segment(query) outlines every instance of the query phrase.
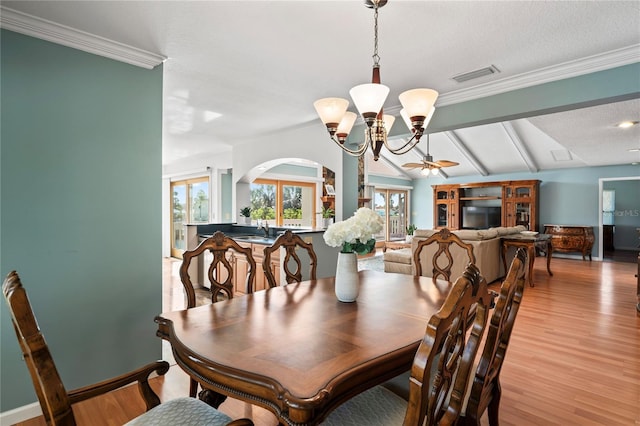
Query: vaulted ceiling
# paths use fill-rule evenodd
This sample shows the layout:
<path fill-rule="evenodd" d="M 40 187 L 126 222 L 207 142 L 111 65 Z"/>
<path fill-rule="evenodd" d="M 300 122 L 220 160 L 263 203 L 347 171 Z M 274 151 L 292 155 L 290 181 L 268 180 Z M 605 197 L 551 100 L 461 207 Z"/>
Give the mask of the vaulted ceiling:
<path fill-rule="evenodd" d="M 373 43 L 373 13 L 359 1 L 79 1 L 2 1 L 2 26 L 9 29 L 7 17 L 18 14 L 48 25 L 58 24 L 165 57 L 163 163 L 168 164 L 193 157 L 231 151 L 232 147 L 263 134 L 272 134 L 299 126 L 317 125 L 318 132 L 325 132 L 311 104 L 318 98 L 330 96 L 347 97 L 351 86 L 369 81 Z M 504 92 L 512 81 L 523 87 L 566 75 L 555 71 L 571 68 L 572 76 L 640 62 L 640 1 L 427 1 L 421 2 L 393 0 L 380 10 L 380 47 L 382 81 L 392 89 L 384 109 L 398 111 L 397 94 L 412 87 L 431 87 L 441 92 L 437 107 L 477 96 Z M 435 158 L 456 161 L 461 165 L 445 169 L 448 176 L 482 175 L 574 167 L 640 163 L 640 153 L 628 150 L 640 148 L 640 125 L 624 130 L 614 126 L 622 120 L 640 120 L 640 92 L 622 101 L 575 110 L 448 130 L 430 135 L 430 153 Z M 402 163 L 419 161 L 426 152 L 426 141 L 421 141 L 418 149 L 399 157 L 387 153 L 378 163 L 369 162 L 371 173 L 418 178 L 419 172 L 401 168 Z M 454 81 L 453 76 L 493 65 L 500 72 L 461 83 Z M 406 138 L 409 132 L 396 132 L 396 139 Z M 34 25 L 18 30 L 29 34 Z M 399 118 L 394 126 L 405 126 Z M 336 149 L 327 141 L 327 149 Z"/>
<path fill-rule="evenodd" d="M 625 130 L 616 126 L 623 118 L 636 120 L 640 113 L 640 98 L 614 103 L 557 113 L 442 132 L 430 135 L 429 151 L 435 160 L 448 160 L 459 162 L 458 166 L 441 169 L 448 176 L 491 175 L 526 171 L 532 172 L 565 168 L 640 163 L 640 152 L 636 151 L 640 146 L 640 125 Z M 383 154 L 384 158 L 375 163 L 370 154 L 367 165 L 370 173 L 388 176 L 415 178 L 419 176 L 420 169 L 410 170 L 399 167 L 407 161 L 419 162 L 426 152 L 426 142 L 421 141 L 416 150 L 401 156 Z"/>

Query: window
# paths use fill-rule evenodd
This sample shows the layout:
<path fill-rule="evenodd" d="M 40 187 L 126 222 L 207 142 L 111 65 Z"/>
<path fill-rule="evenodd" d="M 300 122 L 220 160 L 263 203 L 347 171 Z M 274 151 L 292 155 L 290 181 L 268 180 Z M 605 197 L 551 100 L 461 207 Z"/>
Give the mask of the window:
<path fill-rule="evenodd" d="M 185 223 L 207 223 L 210 221 L 209 216 L 209 177 L 200 178 L 171 182 L 171 209 L 172 213 L 171 232 L 171 255 L 174 257 L 181 257 L 182 253 L 185 249 Z"/>
<path fill-rule="evenodd" d="M 400 240 L 406 238 L 406 228 L 409 224 L 407 220 L 407 191 L 401 190 L 396 190 L 376 189 L 374 197 L 374 209 L 384 220 L 384 226 L 382 230 L 376 237 L 376 239 L 389 241 Z"/>
<path fill-rule="evenodd" d="M 288 181 L 257 179 L 250 185 L 251 203 L 251 220 L 265 219 L 270 225 L 296 227 L 315 227 L 315 199 L 316 185 L 312 183 Z"/>

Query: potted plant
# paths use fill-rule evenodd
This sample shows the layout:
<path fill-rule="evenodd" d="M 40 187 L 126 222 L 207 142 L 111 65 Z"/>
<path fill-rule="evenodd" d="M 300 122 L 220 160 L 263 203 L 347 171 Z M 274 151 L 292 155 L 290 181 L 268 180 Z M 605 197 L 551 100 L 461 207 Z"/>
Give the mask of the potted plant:
<path fill-rule="evenodd" d="M 405 240 L 408 244 L 409 243 L 412 241 L 414 232 L 417 228 L 417 226 L 413 224 L 409 224 L 406 228 L 406 232 L 407 234 Z"/>
<path fill-rule="evenodd" d="M 326 228 L 333 223 L 334 210 L 332 208 L 323 206 L 322 208 L 323 228 L 327 229 Z"/>
<path fill-rule="evenodd" d="M 240 209 L 240 213 L 241 221 L 245 224 L 250 224 L 251 222 L 251 208 L 247 206 Z"/>

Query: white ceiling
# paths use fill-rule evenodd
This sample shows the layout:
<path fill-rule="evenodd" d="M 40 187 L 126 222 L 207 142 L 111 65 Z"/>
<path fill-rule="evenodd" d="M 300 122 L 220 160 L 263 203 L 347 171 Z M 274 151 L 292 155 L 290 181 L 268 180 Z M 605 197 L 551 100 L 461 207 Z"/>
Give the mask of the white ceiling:
<path fill-rule="evenodd" d="M 313 110 L 312 101 L 325 96 L 347 96 L 351 86 L 370 81 L 373 27 L 373 13 L 358 0 L 328 1 L 2 1 L 2 6 L 169 58 L 164 64 L 164 124 L 163 161 L 165 165 L 191 157 L 230 151 L 233 146 L 266 133 L 272 134 L 289 128 L 317 123 L 318 132 L 326 132 Z M 392 89 L 384 109 L 394 110 L 398 105 L 397 94 L 412 87 L 430 87 L 440 91 L 439 107 L 480 85 L 488 86 L 570 62 L 623 49 L 631 50 L 634 63 L 640 58 L 640 1 L 420 1 L 393 0 L 380 10 L 379 47 L 382 81 Z M 430 150 L 434 158 L 456 161 L 461 165 L 444 170 L 450 176 L 489 174 L 571 167 L 626 164 L 640 160 L 640 154 L 627 151 L 640 146 L 640 126 L 624 131 L 613 126 L 621 120 L 640 120 L 640 99 L 579 110 L 461 129 L 431 135 Z M 370 172 L 402 176 L 405 172 L 397 165 L 418 160 L 426 150 L 426 143 L 420 142 L 421 153 L 412 152 L 399 157 L 388 154 L 376 164 L 370 164 Z M 455 75 L 494 64 L 501 73 L 459 84 L 451 79 Z M 419 177 L 417 170 L 406 176 Z M 399 118 L 394 126 L 405 126 Z M 222 115 L 210 121 L 213 113 Z M 336 148 L 327 140 L 328 149 Z"/>

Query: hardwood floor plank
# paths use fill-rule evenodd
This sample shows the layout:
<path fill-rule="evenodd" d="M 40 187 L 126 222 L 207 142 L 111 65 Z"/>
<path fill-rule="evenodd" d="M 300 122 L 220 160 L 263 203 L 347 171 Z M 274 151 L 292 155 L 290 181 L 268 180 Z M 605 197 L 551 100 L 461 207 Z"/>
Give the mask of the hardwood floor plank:
<path fill-rule="evenodd" d="M 640 317 L 636 313 L 636 263 L 585 261 L 553 257 L 551 266 L 554 276 L 547 276 L 545 262 L 540 258 L 535 262 L 534 279 L 536 287 L 526 289 L 501 374 L 502 392 L 500 415 L 502 425 L 528 426 L 567 425 L 640 425 Z M 122 423 L 121 418 L 133 417 L 145 410 L 134 386 L 113 393 L 120 394 L 85 402 L 86 407 L 74 407 L 81 425 L 99 426 Z M 165 260 L 164 266 L 165 296 L 164 307 L 168 310 L 182 308 L 184 299 L 175 261 Z M 188 394 L 188 378 L 174 365 L 167 376 L 153 379 L 163 401 Z M 253 417 L 257 426 L 276 426 L 277 422 L 272 414 L 258 407 L 253 407 Z M 229 398 L 220 408 L 234 418 L 243 417 L 245 404 Z M 45 425 L 40 417 L 20 424 L 31 426 Z M 481 424 L 489 424 L 485 415 Z"/>

